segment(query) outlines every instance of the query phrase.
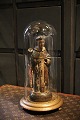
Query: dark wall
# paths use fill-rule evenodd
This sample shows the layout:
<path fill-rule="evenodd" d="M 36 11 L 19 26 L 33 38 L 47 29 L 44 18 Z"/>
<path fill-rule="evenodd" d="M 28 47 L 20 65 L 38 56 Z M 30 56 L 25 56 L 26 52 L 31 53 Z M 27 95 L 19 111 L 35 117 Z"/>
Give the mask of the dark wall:
<path fill-rule="evenodd" d="M 76 55 L 75 68 L 75 94 L 79 94 L 80 96 L 80 30 L 79 32 L 80 26 L 80 4 L 78 4 L 77 7 L 76 12 L 77 10 L 76 19 L 76 36 L 75 47 Z"/>
<path fill-rule="evenodd" d="M 0 85 L 9 84 L 24 86 L 24 67 L 23 48 L 23 34 L 24 30 L 28 24 L 29 24 L 33 21 L 42 20 L 46 21 L 50 24 L 54 26 L 57 32 L 57 39 L 58 63 L 57 72 L 58 76 L 57 83 L 57 87 L 58 91 L 75 94 L 80 94 L 79 88 L 80 84 L 80 78 L 79 71 L 80 65 L 79 67 L 80 62 L 79 57 L 79 42 L 80 44 L 79 37 L 79 30 L 80 14 L 79 16 L 80 7 L 79 3 L 74 0 L 70 0 L 70 2 L 66 2 L 67 0 L 41 0 L 23 0 L 11 0 L 3 1 L 1 0 L 0 3 Z M 73 33 L 76 35 L 75 40 L 73 40 L 73 45 L 70 38 Z M 72 52 L 69 51 L 74 51 L 74 59 L 72 59 L 72 63 L 74 63 L 73 67 L 72 66 L 70 61 L 71 61 Z M 71 16 L 75 19 L 74 15 L 76 16 L 76 23 L 73 19 L 71 23 Z M 70 70 L 70 64 L 73 69 L 73 71 Z M 76 27 L 70 25 L 74 23 Z M 72 6 L 73 10 L 71 12 L 71 8 Z M 77 14 L 75 15 L 75 10 Z M 74 31 L 70 30 L 74 29 Z M 75 47 L 71 47 L 74 46 L 75 44 Z"/>

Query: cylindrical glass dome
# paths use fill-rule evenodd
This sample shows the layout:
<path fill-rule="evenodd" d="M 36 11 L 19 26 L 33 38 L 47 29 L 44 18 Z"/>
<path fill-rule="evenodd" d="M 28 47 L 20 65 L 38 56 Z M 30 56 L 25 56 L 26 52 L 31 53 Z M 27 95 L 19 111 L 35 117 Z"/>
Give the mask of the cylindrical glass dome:
<path fill-rule="evenodd" d="M 21 105 L 25 108 L 30 109 L 28 110 L 41 111 L 45 111 L 53 109 L 52 105 L 56 103 L 52 101 L 60 102 L 58 106 L 53 108 L 55 109 L 61 106 L 62 102 L 63 101 L 59 98 L 58 98 L 56 85 L 57 77 L 57 60 L 56 43 L 56 31 L 54 27 L 43 21 L 36 21 L 32 23 L 25 29 L 24 36 L 24 47 L 25 65 L 25 95 L 23 99 L 21 101 Z M 45 103 L 48 102 L 48 104 Z M 57 100 L 60 99 L 59 101 Z M 37 107 L 36 105 L 37 102 Z M 40 107 L 41 106 L 43 107 Z M 46 106 L 48 107 L 45 107 Z"/>

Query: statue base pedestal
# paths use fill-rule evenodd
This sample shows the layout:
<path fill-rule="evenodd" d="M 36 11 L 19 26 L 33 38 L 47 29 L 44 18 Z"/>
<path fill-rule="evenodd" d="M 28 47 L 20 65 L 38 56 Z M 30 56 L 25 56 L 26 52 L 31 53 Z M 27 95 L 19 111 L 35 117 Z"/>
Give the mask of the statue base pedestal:
<path fill-rule="evenodd" d="M 24 108 L 28 110 L 35 111 L 48 111 L 53 110 L 59 108 L 60 108 L 63 103 L 63 99 L 62 101 L 61 97 L 54 93 L 52 93 L 52 99 L 50 101 L 44 102 L 35 102 L 31 101 L 29 96 L 26 98 L 22 98 L 20 101 L 20 105 Z"/>

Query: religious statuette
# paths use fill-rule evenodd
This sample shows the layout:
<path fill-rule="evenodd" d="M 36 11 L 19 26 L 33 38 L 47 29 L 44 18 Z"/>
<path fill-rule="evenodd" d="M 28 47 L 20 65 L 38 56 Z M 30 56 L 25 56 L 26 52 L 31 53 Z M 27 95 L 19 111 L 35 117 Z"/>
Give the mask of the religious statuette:
<path fill-rule="evenodd" d="M 57 58 L 56 41 L 56 31 L 54 27 L 43 21 L 32 22 L 25 30 L 24 33 L 24 49 L 25 67 L 25 93 L 24 97 L 20 100 L 20 104 L 23 108 L 34 111 L 46 111 L 53 110 L 59 108 L 60 108 L 63 103 L 63 101 L 59 95 L 57 93 L 57 86 L 56 88 L 57 80 Z"/>

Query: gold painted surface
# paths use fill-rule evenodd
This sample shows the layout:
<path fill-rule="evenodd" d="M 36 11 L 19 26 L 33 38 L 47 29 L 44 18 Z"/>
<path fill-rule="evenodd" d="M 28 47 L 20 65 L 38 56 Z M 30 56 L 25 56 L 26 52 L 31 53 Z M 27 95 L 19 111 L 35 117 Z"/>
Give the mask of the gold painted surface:
<path fill-rule="evenodd" d="M 63 103 L 63 101 L 60 96 L 56 96 L 58 97 L 55 97 L 55 100 L 52 96 L 52 100 L 51 100 L 47 102 L 34 102 L 29 99 L 29 96 L 27 99 L 23 98 L 20 100 L 20 104 L 23 108 L 33 111 L 48 111 L 56 109 L 60 107 L 61 107 L 61 106 Z"/>

